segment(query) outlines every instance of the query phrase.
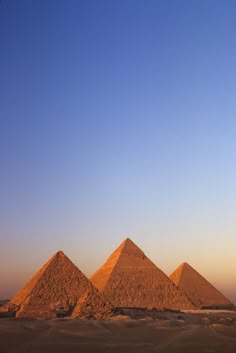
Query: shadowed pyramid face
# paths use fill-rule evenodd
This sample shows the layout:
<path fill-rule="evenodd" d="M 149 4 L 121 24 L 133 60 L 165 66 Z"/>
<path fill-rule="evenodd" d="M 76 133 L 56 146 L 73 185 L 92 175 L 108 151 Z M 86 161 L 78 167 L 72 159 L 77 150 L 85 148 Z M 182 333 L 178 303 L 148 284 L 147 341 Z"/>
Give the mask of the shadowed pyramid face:
<path fill-rule="evenodd" d="M 110 309 L 110 305 L 101 295 L 86 277 L 70 260 L 62 251 L 58 251 L 33 277 L 11 300 L 9 304 L 9 308 L 16 308 L 16 317 L 55 317 L 59 309 L 70 315 L 76 306 L 76 314 L 91 315 L 96 315 L 95 308 L 99 315 L 99 306 L 105 308 L 104 312 L 108 312 Z M 86 294 L 88 300 L 82 301 L 78 308 L 78 300 Z M 83 306 L 83 310 L 81 310 L 81 306 Z"/>
<path fill-rule="evenodd" d="M 193 309 L 194 307 L 187 297 L 180 291 L 177 288 L 161 270 L 152 263 L 145 255 L 143 251 L 128 238 L 112 253 L 112 254 L 105 263 L 91 278 L 92 283 L 97 287 L 112 304 L 117 307 L 142 307 L 164 309 L 162 308 L 183 309 Z"/>
<path fill-rule="evenodd" d="M 183 263 L 170 275 L 170 279 L 183 291 L 194 304 L 197 308 L 208 307 L 232 307 L 233 305 L 230 301 L 211 284 L 209 282 L 187 263 Z"/>

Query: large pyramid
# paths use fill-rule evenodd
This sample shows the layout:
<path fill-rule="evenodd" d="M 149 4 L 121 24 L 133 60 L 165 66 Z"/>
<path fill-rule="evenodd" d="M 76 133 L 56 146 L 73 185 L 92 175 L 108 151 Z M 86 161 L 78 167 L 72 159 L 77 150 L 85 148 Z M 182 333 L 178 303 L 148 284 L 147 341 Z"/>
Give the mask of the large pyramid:
<path fill-rule="evenodd" d="M 187 263 L 183 263 L 170 275 L 170 279 L 175 283 L 178 288 L 182 290 L 195 305 L 198 308 L 208 307 L 217 308 L 229 308 L 234 307 L 232 303 L 201 275 Z"/>
<path fill-rule="evenodd" d="M 12 298 L 8 304 L 8 311 L 15 311 L 17 317 L 40 318 L 46 318 L 55 317 L 60 314 L 67 315 L 100 318 L 109 314 L 111 309 L 110 305 L 86 277 L 70 260 L 62 251 L 59 251 L 46 263 L 18 293 Z"/>
<path fill-rule="evenodd" d="M 161 309 L 165 308 L 178 309 L 193 309 L 194 307 L 187 297 L 171 282 L 169 278 L 146 257 L 142 250 L 135 245 L 130 239 L 126 239 L 112 254 L 101 268 L 97 270 L 95 274 L 91 277 L 91 281 L 115 307 L 145 307 L 149 309 L 154 308 Z"/>

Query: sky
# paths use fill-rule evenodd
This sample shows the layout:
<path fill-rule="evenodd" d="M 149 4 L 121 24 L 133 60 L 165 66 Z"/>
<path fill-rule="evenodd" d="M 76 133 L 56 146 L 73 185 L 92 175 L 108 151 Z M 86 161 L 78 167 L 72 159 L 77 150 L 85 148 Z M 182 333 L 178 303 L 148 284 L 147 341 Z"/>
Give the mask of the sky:
<path fill-rule="evenodd" d="M 168 276 L 181 262 L 188 262 L 228 297 L 236 303 L 236 265 L 235 261 L 236 239 L 236 83 L 236 25 L 235 20 L 236 4 L 235 0 L 69 0 L 0 0 L 0 237 L 0 298 L 9 298 L 59 249 L 63 250 L 86 275 L 90 276 L 125 238 L 130 237 Z"/>

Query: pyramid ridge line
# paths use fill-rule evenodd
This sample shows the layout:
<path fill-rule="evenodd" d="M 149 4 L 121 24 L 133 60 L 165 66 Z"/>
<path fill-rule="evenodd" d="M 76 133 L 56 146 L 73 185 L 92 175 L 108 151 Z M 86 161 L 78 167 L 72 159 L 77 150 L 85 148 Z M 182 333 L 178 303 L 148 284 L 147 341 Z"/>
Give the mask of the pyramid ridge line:
<path fill-rule="evenodd" d="M 122 242 L 132 242 L 133 243 L 132 239 L 130 237 L 126 237 L 124 241 Z"/>
<path fill-rule="evenodd" d="M 120 243 L 110 255 L 107 259 L 95 272 L 90 278 L 91 282 L 98 288 L 98 283 L 93 283 L 95 277 L 103 271 L 107 272 L 105 276 L 106 277 L 108 281 L 104 281 L 105 287 L 103 287 L 103 291 L 107 285 L 109 281 L 109 279 L 116 270 L 116 269 L 119 265 L 120 259 L 125 255 L 133 255 L 131 251 L 126 253 L 125 247 L 131 245 L 135 250 L 137 249 L 144 258 L 145 256 L 144 251 L 140 249 L 131 239 L 127 237 L 127 238 Z M 106 271 L 108 263 L 109 264 L 112 263 L 112 266 L 109 266 L 107 271 Z M 99 285 L 99 289 L 101 292 L 101 288 Z"/>
<path fill-rule="evenodd" d="M 186 267 L 194 269 L 193 268 L 188 262 L 182 262 L 176 270 L 179 268 L 179 269 L 182 268 L 182 269 L 186 268 Z"/>
<path fill-rule="evenodd" d="M 114 251 L 119 250 L 117 249 L 121 248 L 121 251 L 126 245 L 130 244 L 131 245 L 137 245 L 128 237 L 124 239 L 118 246 Z"/>

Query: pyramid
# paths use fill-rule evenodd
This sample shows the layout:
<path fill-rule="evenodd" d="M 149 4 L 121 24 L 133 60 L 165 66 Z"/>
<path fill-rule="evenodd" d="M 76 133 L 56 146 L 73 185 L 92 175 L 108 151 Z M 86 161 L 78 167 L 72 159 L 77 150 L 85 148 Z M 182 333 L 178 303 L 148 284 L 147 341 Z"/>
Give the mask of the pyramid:
<path fill-rule="evenodd" d="M 112 254 L 101 268 L 97 270 L 90 280 L 104 295 L 115 307 L 139 307 L 151 309 L 153 308 L 162 309 L 166 308 L 175 309 L 193 309 L 194 307 L 185 294 L 182 293 L 158 267 L 147 258 L 142 250 L 135 245 L 128 237 Z"/>
<path fill-rule="evenodd" d="M 61 250 L 52 257 L 8 303 L 8 311 L 15 311 L 16 317 L 39 318 L 48 318 L 55 317 L 62 314 L 65 316 L 72 314 L 74 317 L 78 316 L 100 318 L 109 314 L 111 307 L 109 303 L 105 300 L 99 292 L 86 277 L 70 260 Z"/>
<path fill-rule="evenodd" d="M 177 287 L 183 291 L 194 304 L 198 308 L 229 308 L 234 307 L 232 303 L 201 275 L 187 263 L 183 263 L 170 275 L 170 279 L 175 283 Z"/>

